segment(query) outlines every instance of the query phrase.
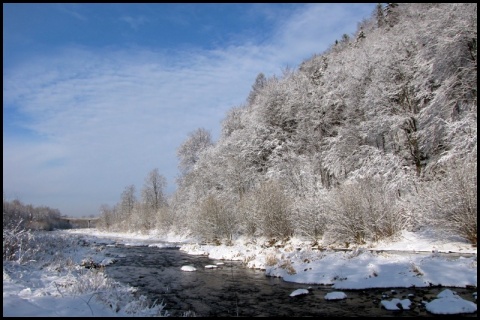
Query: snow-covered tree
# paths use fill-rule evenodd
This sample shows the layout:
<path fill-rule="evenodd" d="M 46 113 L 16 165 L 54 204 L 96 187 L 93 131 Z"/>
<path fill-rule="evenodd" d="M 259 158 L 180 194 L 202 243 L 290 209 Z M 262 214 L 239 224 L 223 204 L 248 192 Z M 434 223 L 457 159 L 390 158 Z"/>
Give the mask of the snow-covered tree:
<path fill-rule="evenodd" d="M 259 73 L 256 78 L 254 84 L 252 85 L 252 89 L 247 99 L 247 103 L 250 105 L 252 105 L 255 101 L 256 96 L 257 96 L 262 89 L 264 87 L 267 80 L 264 74 L 263 73 Z"/>
<path fill-rule="evenodd" d="M 203 128 L 199 128 L 189 134 L 187 139 L 181 144 L 177 151 L 177 155 L 179 159 L 179 167 L 182 173 L 185 174 L 191 171 L 198 160 L 200 153 L 207 148 L 213 145 L 210 132 Z"/>
<path fill-rule="evenodd" d="M 129 225 L 129 221 L 132 216 L 134 212 L 135 205 L 137 201 L 135 193 L 136 191 L 135 187 L 133 184 L 125 187 L 124 191 L 122 192 L 120 201 L 119 206 L 119 213 L 116 220 L 116 225 L 122 230 L 128 230 L 130 229 Z"/>
<path fill-rule="evenodd" d="M 477 128 L 477 39 L 476 4 L 410 3 L 390 3 L 385 6 L 379 4 L 368 21 L 363 21 L 352 38 L 348 35 L 324 52 L 315 54 L 301 63 L 298 70 L 286 69 L 281 76 L 265 77 L 259 73 L 245 106 L 235 107 L 228 111 L 222 125 L 222 135 L 214 146 L 204 128 L 193 132 L 178 150 L 182 175 L 172 208 L 176 216 L 189 218 L 176 220 L 182 227 L 198 225 L 198 208 L 223 208 L 203 211 L 217 213 L 220 220 L 235 215 L 239 222 L 235 231 L 254 236 L 280 237 L 295 233 L 317 241 L 322 237 L 348 242 L 376 241 L 422 222 L 421 214 L 430 214 L 432 206 L 419 210 L 425 192 L 435 192 L 433 187 L 442 190 L 447 172 L 455 170 L 459 161 L 476 158 Z M 440 204 L 439 199 L 435 198 L 427 202 Z"/>

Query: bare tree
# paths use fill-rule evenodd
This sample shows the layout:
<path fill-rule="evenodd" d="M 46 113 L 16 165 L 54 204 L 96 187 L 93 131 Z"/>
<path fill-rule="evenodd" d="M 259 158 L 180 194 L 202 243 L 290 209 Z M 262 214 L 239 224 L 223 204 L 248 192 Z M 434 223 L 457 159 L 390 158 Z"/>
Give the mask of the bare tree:
<path fill-rule="evenodd" d="M 128 228 L 128 224 L 129 220 L 133 213 L 136 202 L 137 202 L 135 194 L 135 187 L 133 184 L 126 187 L 125 188 L 121 195 L 121 198 L 119 206 L 120 211 L 118 217 L 119 221 L 116 223 L 123 229 Z"/>
<path fill-rule="evenodd" d="M 100 207 L 100 211 L 99 222 L 96 227 L 99 228 L 103 228 L 107 230 L 111 228 L 114 223 L 114 214 L 113 210 L 110 206 L 106 204 L 102 204 Z"/>
<path fill-rule="evenodd" d="M 144 186 L 142 190 L 142 195 L 143 203 L 154 212 L 157 212 L 161 206 L 165 204 L 166 200 L 165 197 L 164 190 L 166 186 L 166 178 L 160 174 L 157 168 L 155 168 L 149 173 L 145 180 Z"/>

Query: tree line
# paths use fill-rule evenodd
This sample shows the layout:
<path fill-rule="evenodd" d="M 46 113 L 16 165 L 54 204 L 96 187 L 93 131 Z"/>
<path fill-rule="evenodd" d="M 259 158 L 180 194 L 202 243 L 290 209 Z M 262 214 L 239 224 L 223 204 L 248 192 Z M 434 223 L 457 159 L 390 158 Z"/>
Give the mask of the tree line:
<path fill-rule="evenodd" d="M 30 204 L 25 204 L 17 199 L 8 202 L 4 195 L 3 204 L 3 224 L 4 236 L 5 234 L 5 230 L 11 230 L 15 229 L 22 230 L 43 230 L 50 231 L 56 229 L 67 229 L 72 227 L 67 220 L 63 219 L 61 213 L 58 209 L 54 209 L 47 206 L 34 206 Z"/>

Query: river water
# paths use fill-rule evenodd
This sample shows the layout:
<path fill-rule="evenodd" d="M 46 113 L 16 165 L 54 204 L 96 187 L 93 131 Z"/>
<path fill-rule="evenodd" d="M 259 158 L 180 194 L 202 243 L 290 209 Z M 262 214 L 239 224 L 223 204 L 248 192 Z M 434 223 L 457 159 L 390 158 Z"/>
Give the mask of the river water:
<path fill-rule="evenodd" d="M 108 276 L 118 281 L 139 288 L 138 292 L 147 296 L 150 301 L 162 301 L 166 304 L 165 309 L 173 316 L 269 316 L 363 316 L 367 317 L 384 316 L 402 317 L 421 316 L 429 317 L 434 316 L 426 311 L 421 302 L 432 299 L 445 288 L 401 288 L 354 290 L 340 290 L 346 293 L 348 299 L 333 301 L 324 300 L 325 294 L 336 290 L 328 286 L 310 285 L 286 282 L 279 278 L 267 277 L 263 271 L 246 268 L 240 261 L 217 261 L 204 256 L 189 255 L 181 251 L 177 247 L 163 248 L 143 246 L 126 246 L 118 244 L 105 247 L 106 255 L 116 259 L 115 263 L 105 267 Z M 410 310 L 396 311 L 385 310 L 379 303 L 385 293 L 390 294 L 390 298 L 406 299 L 409 294 L 414 294 Z M 458 293 L 462 298 L 472 301 L 472 294 L 477 289 L 450 288 Z M 296 289 L 310 287 L 310 294 L 293 297 L 288 296 Z M 192 265 L 198 270 L 194 272 L 187 272 L 180 270 L 183 265 Z M 213 269 L 205 268 L 206 265 L 215 265 L 219 262 L 224 263 Z M 472 316 L 476 317 L 476 313 L 462 316 Z"/>

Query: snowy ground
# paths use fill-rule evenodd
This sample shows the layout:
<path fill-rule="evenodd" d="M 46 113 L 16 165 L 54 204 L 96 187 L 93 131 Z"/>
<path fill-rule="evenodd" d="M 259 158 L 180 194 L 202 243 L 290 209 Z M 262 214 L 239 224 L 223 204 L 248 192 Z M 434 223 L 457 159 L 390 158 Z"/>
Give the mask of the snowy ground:
<path fill-rule="evenodd" d="M 159 316 L 168 315 L 160 302 L 153 306 L 147 304 L 146 297 L 135 295 L 136 289 L 121 284 L 105 277 L 101 269 L 87 269 L 82 265 L 91 260 L 107 265 L 114 260 L 102 256 L 101 247 L 89 245 L 77 235 L 67 234 L 57 234 L 54 239 L 55 243 L 48 245 L 41 259 L 22 263 L 7 261 L 3 261 L 3 316 L 24 317 L 123 317 L 140 316 Z"/>
<path fill-rule="evenodd" d="M 347 251 L 315 250 L 296 238 L 286 243 L 278 243 L 273 247 L 265 247 L 263 241 L 258 240 L 254 243 L 241 238 L 230 246 L 199 245 L 195 240 L 170 234 L 162 236 L 154 233 L 148 235 L 134 234 L 105 233 L 94 229 L 78 229 L 68 231 L 69 236 L 77 235 L 106 238 L 128 245 L 141 245 L 162 246 L 164 241 L 182 243 L 181 249 L 191 254 L 204 254 L 213 259 L 242 260 L 250 267 L 264 270 L 268 276 L 282 277 L 286 281 L 306 284 L 305 290 L 299 290 L 291 295 L 307 293 L 308 284 L 329 284 L 334 291 L 324 299 L 341 300 L 348 296 L 341 290 L 369 288 L 418 287 L 436 286 L 457 287 L 477 286 L 477 249 L 459 239 L 447 238 L 430 231 L 412 233 L 407 231 L 393 241 L 353 248 Z M 103 256 L 100 248 L 88 246 L 70 246 L 58 263 L 41 264 L 33 262 L 22 265 L 11 262 L 4 262 L 3 316 L 129 316 L 168 315 L 168 310 L 163 310 L 161 303 L 149 309 L 142 297 L 134 296 L 135 289 L 126 287 L 104 277 L 101 272 L 87 270 L 79 264 L 88 257 L 98 263 L 115 263 Z M 424 302 L 427 310 L 435 314 L 456 314 L 477 312 L 476 293 L 467 301 L 450 290 L 444 289 L 435 300 Z M 409 301 L 386 297 L 380 303 L 388 310 L 409 309 Z M 70 263 L 65 265 L 66 258 Z"/>

